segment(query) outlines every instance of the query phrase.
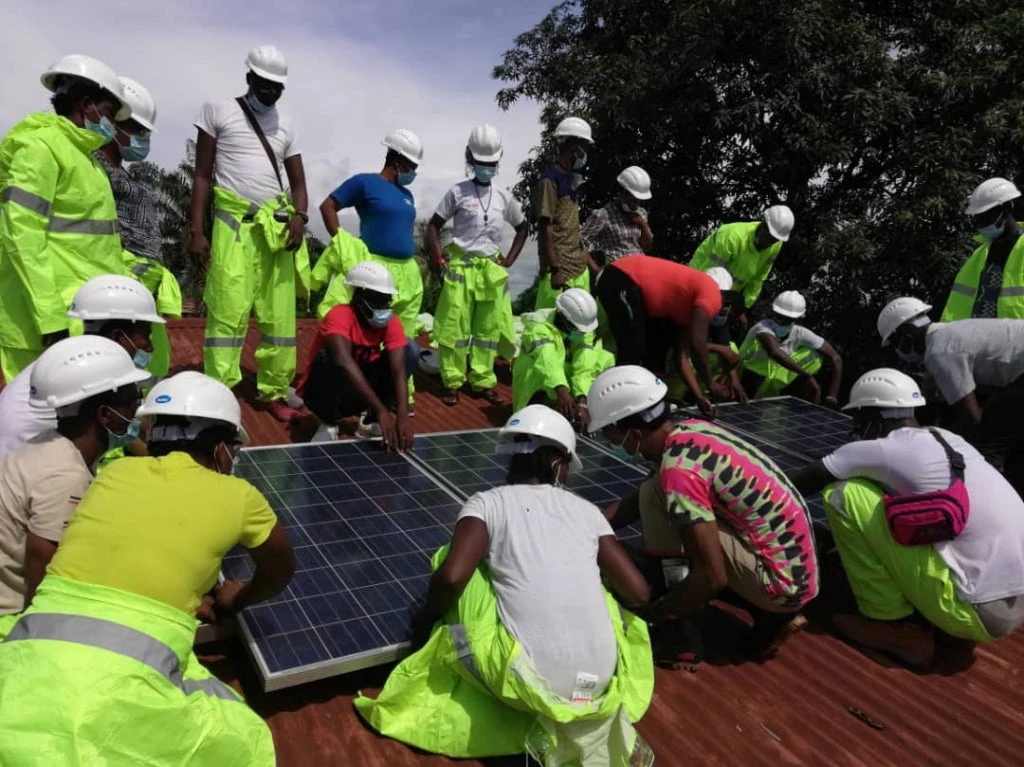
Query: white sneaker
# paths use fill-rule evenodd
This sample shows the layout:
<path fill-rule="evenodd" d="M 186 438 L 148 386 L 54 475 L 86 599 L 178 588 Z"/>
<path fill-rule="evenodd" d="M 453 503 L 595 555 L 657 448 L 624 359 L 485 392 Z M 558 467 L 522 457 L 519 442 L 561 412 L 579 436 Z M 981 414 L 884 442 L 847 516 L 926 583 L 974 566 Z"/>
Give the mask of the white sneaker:
<path fill-rule="evenodd" d="M 337 440 L 339 431 L 337 426 L 331 426 L 323 423 L 317 430 L 310 442 L 325 442 Z"/>
<path fill-rule="evenodd" d="M 363 413 L 360 417 L 358 425 L 355 432 L 355 437 L 363 439 L 378 439 L 382 437 L 382 430 L 379 422 L 366 423 L 367 413 Z"/>
<path fill-rule="evenodd" d="M 289 406 L 295 409 L 301 409 L 304 405 L 304 400 L 298 395 L 293 387 L 288 387 L 284 397 L 285 400 Z"/>

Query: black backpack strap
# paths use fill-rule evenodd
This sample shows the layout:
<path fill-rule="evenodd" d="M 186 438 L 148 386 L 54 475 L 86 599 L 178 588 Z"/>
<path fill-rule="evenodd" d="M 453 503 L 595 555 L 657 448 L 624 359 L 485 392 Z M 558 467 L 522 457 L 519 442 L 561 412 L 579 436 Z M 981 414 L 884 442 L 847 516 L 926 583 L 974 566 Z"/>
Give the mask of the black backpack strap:
<path fill-rule="evenodd" d="M 951 469 L 956 477 L 962 480 L 964 479 L 965 463 L 963 456 L 952 448 L 937 430 L 929 428 L 928 430 L 944 449 Z"/>
<path fill-rule="evenodd" d="M 237 97 L 236 101 L 259 139 L 274 170 L 280 189 L 284 192 L 284 186 L 276 158 L 262 129 L 248 105 L 245 101 L 243 97 Z"/>

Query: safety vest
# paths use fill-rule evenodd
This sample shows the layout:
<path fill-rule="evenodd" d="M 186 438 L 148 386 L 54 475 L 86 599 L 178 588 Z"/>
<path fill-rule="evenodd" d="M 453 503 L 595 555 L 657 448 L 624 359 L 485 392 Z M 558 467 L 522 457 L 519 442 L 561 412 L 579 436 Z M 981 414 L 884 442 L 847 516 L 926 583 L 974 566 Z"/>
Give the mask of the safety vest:
<path fill-rule="evenodd" d="M 990 244 L 986 243 L 974 251 L 958 272 L 945 306 L 940 321 L 947 322 L 972 318 L 982 274 L 987 261 Z M 1004 267 L 1002 285 L 997 302 L 997 319 L 1024 319 L 1024 234 L 1016 242 L 1008 257 Z"/>
<path fill-rule="evenodd" d="M 797 373 L 783 366 L 770 357 L 768 350 L 751 330 L 739 350 L 741 368 L 762 376 L 764 379 L 756 392 L 747 392 L 750 396 L 759 398 L 777 395 L 797 378 Z M 806 346 L 800 346 L 789 356 L 810 375 L 818 374 L 822 366 L 821 354 L 816 350 Z"/>
<path fill-rule="evenodd" d="M 715 265 L 726 268 L 733 278 L 735 290 L 742 292 L 745 306 L 750 308 L 760 295 L 764 281 L 770 273 L 782 246 L 782 242 L 776 242 L 766 250 L 757 250 L 754 244 L 754 235 L 761 222 L 724 223 L 698 246 L 690 263 L 691 267 L 704 272 Z"/>
<path fill-rule="evenodd" d="M 116 206 L 105 170 L 91 154 L 104 143 L 103 138 L 55 114 L 42 112 L 30 115 L 10 130 L 0 145 L 0 275 L 0 346 L 27 349 L 42 349 L 41 335 L 68 329 L 67 311 L 78 288 L 91 278 L 105 274 L 127 274 L 123 263 Z"/>

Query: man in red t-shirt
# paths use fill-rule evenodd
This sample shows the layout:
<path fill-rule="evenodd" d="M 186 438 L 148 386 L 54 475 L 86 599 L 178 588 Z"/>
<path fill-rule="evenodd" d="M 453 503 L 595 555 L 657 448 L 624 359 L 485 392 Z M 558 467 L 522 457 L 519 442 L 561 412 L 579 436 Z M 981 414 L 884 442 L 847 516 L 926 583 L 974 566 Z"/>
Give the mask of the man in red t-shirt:
<path fill-rule="evenodd" d="M 343 418 L 365 412 L 357 436 L 381 436 L 386 446 L 400 452 L 412 447 L 412 428 L 409 420 L 407 382 L 419 361 L 419 348 L 414 340 L 405 338 L 401 322 L 390 309 L 392 298 L 397 292 L 391 275 L 382 265 L 368 261 L 354 265 L 347 273 L 345 283 L 354 289 L 350 303 L 336 306 L 324 317 L 311 350 L 309 365 L 297 388 L 307 407 L 330 428 Z"/>
<path fill-rule="evenodd" d="M 722 387 L 711 375 L 708 354 L 708 332 L 710 322 L 722 308 L 722 293 L 714 279 L 702 272 L 665 259 L 637 254 L 627 256 L 608 265 L 600 274 L 594 293 L 607 318 L 608 326 L 617 347 L 616 360 L 618 365 L 641 365 L 657 375 L 665 376 L 669 350 L 678 355 L 678 363 L 684 383 L 693 394 L 702 413 L 712 417 L 715 409 L 699 384 L 693 366 L 715 399 L 723 397 Z"/>

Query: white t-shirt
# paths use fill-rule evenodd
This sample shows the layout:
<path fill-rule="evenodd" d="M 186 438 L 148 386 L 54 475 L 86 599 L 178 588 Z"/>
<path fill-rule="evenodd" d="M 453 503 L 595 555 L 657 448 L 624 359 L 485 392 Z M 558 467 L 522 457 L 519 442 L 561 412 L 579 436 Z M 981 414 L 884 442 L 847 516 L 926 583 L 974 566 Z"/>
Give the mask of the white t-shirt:
<path fill-rule="evenodd" d="M 790 324 L 788 333 L 784 336 L 779 334 L 785 332 L 785 326 L 779 324 L 772 319 L 767 319 L 757 322 L 748 333 L 748 338 L 755 338 L 759 335 L 770 334 L 775 336 L 782 350 L 792 356 L 800 347 L 808 347 L 818 351 L 825 343 L 825 339 L 805 327 L 795 324 Z"/>
<path fill-rule="evenodd" d="M 214 179 L 216 184 L 237 194 L 243 198 L 261 205 L 274 198 L 279 193 L 280 188 L 269 159 L 260 141 L 238 103 L 234 99 L 215 103 L 204 103 L 194 125 L 217 141 L 214 168 Z M 280 114 L 276 107 L 255 117 L 264 132 L 277 160 L 282 181 L 287 188 L 288 179 L 283 166 L 284 160 L 300 154 L 294 122 L 288 117 Z"/>
<path fill-rule="evenodd" d="M 1024 374 L 1024 322 L 1016 319 L 969 319 L 950 323 L 932 323 L 927 330 L 924 363 L 928 371 L 935 379 L 944 399 L 950 404 L 956 404 L 979 386 L 1006 387 Z"/>
<path fill-rule="evenodd" d="M 938 430 L 950 446 L 963 455 L 965 462 L 965 481 L 970 501 L 970 513 L 964 531 L 954 540 L 935 544 L 935 548 L 952 572 L 960 596 L 967 602 L 979 604 L 1024 594 L 1024 502 L 1001 474 L 984 459 L 978 451 L 959 436 L 944 430 Z M 901 428 L 881 439 L 856 441 L 845 445 L 823 459 L 824 467 L 837 479 L 864 477 L 876 481 L 890 494 L 899 495 L 948 489 L 951 477 L 948 461 L 939 442 L 925 429 Z"/>
<path fill-rule="evenodd" d="M 514 228 L 520 225 L 525 219 L 520 204 L 507 192 L 496 188 L 493 183 L 489 186 L 476 185 L 472 180 L 466 180 L 450 188 L 438 205 L 435 214 L 447 221 L 453 219 L 454 244 L 470 255 L 491 256 L 501 251 L 503 224 L 507 223 Z"/>
<path fill-rule="evenodd" d="M 0 457 L 21 446 L 37 435 L 47 430 L 56 429 L 57 421 L 55 410 L 48 408 L 38 408 L 29 404 L 30 378 L 35 362 L 33 362 L 14 378 L 0 393 Z"/>
<path fill-rule="evenodd" d="M 509 485 L 478 493 L 468 500 L 458 518 L 475 517 L 485 522 L 489 536 L 488 559 L 501 622 L 523 646 L 536 668 L 558 695 L 572 699 L 579 673 L 597 676 L 593 697 L 603 692 L 616 670 L 617 646 L 601 582 L 597 558 L 599 537 L 615 535 L 597 506 L 569 492 L 549 485 Z"/>

